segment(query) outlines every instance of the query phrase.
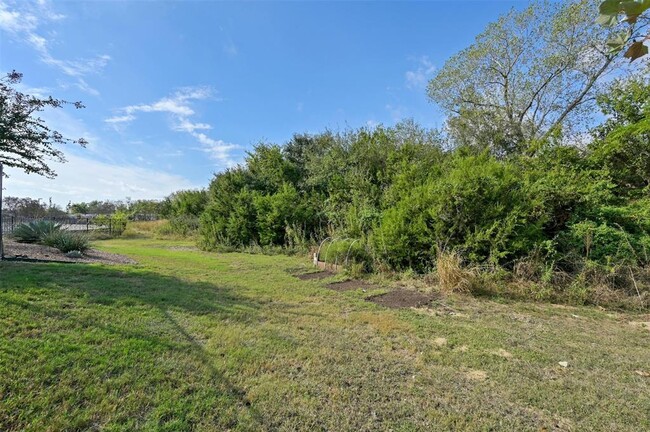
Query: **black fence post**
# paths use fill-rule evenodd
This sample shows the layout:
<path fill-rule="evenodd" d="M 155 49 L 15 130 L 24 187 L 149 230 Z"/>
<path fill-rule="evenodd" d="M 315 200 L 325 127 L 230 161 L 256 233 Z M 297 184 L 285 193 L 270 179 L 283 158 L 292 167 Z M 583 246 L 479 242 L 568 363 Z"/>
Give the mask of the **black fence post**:
<path fill-rule="evenodd" d="M 88 233 L 89 229 L 89 218 L 86 218 L 86 230 Z"/>

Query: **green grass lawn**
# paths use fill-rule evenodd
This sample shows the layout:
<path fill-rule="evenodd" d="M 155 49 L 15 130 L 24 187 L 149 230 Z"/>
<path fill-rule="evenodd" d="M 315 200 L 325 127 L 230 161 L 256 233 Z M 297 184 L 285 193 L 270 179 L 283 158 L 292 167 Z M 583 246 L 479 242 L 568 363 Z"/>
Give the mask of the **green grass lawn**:
<path fill-rule="evenodd" d="M 390 310 L 363 300 L 372 292 L 337 292 L 324 288 L 324 281 L 299 281 L 287 271 L 308 266 L 306 260 L 296 257 L 206 253 L 183 247 L 184 243 L 147 240 L 116 240 L 97 243 L 103 250 L 125 254 L 141 263 L 135 266 L 70 265 L 0 262 L 0 431 L 143 430 L 187 431 L 192 430 L 326 430 L 335 431 L 396 430 L 576 430 L 631 431 L 650 430 L 650 379 L 636 372 L 650 372 L 650 330 L 635 322 L 650 322 L 650 317 L 588 308 L 573 308 L 525 303 L 502 303 L 465 297 L 448 298 L 426 310 Z"/>

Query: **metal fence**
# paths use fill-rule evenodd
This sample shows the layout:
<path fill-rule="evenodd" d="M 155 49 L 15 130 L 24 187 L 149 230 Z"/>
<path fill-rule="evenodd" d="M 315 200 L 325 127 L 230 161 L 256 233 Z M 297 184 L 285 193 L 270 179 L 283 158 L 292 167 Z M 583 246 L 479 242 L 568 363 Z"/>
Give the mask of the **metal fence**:
<path fill-rule="evenodd" d="M 35 218 L 7 215 L 2 215 L 2 234 L 7 235 L 11 235 L 17 227 L 24 223 L 28 223 L 36 221 L 51 221 L 61 225 L 62 229 L 73 231 L 81 231 L 92 232 L 102 231 L 110 234 L 122 232 L 125 226 L 125 222 L 122 223 L 109 220 L 100 221 L 93 218 L 63 217 L 53 217 Z"/>

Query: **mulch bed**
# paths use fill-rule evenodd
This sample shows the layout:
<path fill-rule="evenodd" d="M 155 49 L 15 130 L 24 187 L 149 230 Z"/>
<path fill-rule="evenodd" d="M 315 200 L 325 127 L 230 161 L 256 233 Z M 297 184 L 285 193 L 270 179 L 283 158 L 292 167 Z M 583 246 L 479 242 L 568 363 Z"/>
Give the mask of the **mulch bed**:
<path fill-rule="evenodd" d="M 91 249 L 87 250 L 81 258 L 72 258 L 55 248 L 37 244 L 20 243 L 6 239 L 4 241 L 4 254 L 6 260 L 37 262 L 84 263 L 123 264 L 136 264 L 137 262 L 125 256 Z"/>
<path fill-rule="evenodd" d="M 374 303 L 390 308 L 401 308 L 420 307 L 429 305 L 435 298 L 435 296 L 431 294 L 426 294 L 416 291 L 401 289 L 397 289 L 395 290 L 381 295 L 369 297 L 367 300 Z"/>
<path fill-rule="evenodd" d="M 375 285 L 370 284 L 364 281 L 356 280 L 347 280 L 349 281 L 331 283 L 326 285 L 327 288 L 337 291 L 341 292 L 342 291 L 347 291 L 359 289 L 369 290 L 374 289 L 378 289 L 379 287 Z"/>
<path fill-rule="evenodd" d="M 297 278 L 301 280 L 313 280 L 324 279 L 329 277 L 334 276 L 334 273 L 327 271 L 323 271 L 319 272 L 316 272 L 303 274 L 293 275 Z"/>

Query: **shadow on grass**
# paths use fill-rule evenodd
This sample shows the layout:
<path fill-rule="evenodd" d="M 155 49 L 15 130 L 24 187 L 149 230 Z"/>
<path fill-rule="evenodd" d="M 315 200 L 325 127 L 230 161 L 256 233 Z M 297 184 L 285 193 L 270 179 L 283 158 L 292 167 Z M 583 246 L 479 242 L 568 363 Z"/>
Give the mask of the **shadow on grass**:
<path fill-rule="evenodd" d="M 260 303 L 238 293 L 236 288 L 203 282 L 192 282 L 136 268 L 129 269 L 94 266 L 73 266 L 49 263 L 0 263 L 0 298 L 8 305 L 26 312 L 23 316 L 36 323 L 54 319 L 68 326 L 80 343 L 84 345 L 83 332 L 90 330 L 100 331 L 104 337 L 120 341 L 136 340 L 144 343 L 144 349 L 152 359 L 162 352 L 180 356 L 188 354 L 204 366 L 203 379 L 207 387 L 232 401 L 256 423 L 263 424 L 262 416 L 247 399 L 245 391 L 238 387 L 215 366 L 215 356 L 207 352 L 203 344 L 176 317 L 181 316 L 208 317 L 209 322 L 222 322 L 250 324 L 260 320 Z M 137 324 L 129 325 L 129 320 L 139 320 Z M 87 357 L 83 361 L 93 362 Z M 96 314 L 87 312 L 97 310 Z"/>

